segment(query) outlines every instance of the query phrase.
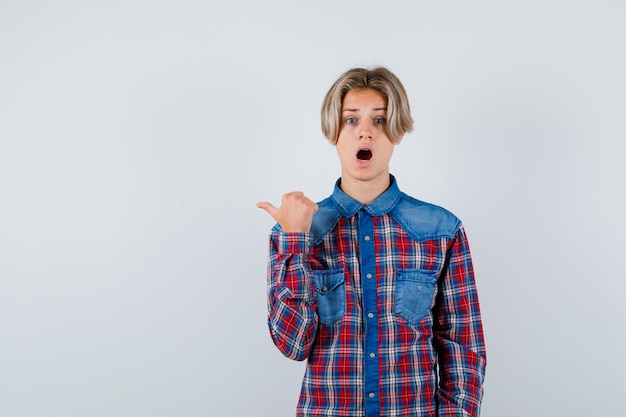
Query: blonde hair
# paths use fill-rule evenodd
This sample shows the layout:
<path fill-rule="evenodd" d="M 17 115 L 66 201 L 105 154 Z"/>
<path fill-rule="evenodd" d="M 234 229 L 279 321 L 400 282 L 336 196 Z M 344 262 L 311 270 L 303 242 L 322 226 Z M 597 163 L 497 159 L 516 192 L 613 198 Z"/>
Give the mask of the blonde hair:
<path fill-rule="evenodd" d="M 341 115 L 343 100 L 349 91 L 355 89 L 371 89 L 379 92 L 387 104 L 387 122 L 385 126 L 386 132 L 390 140 L 394 143 L 399 143 L 404 134 L 413 130 L 413 120 L 411 116 L 408 98 L 405 90 L 399 79 L 391 72 L 382 66 L 371 69 L 361 68 L 354 68 L 347 71 L 339 77 L 331 87 L 324 98 L 321 110 L 321 126 L 323 134 L 332 144 L 336 144 L 341 127 Z"/>

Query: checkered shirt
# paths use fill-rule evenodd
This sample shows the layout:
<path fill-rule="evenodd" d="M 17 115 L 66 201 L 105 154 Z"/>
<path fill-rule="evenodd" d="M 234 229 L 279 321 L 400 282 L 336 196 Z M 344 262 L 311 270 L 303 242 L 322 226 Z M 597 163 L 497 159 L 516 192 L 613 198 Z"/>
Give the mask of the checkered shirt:
<path fill-rule="evenodd" d="M 273 342 L 284 355 L 295 360 L 308 360 L 296 412 L 298 416 L 344 416 L 348 417 L 399 416 L 479 416 L 486 359 L 479 305 L 468 241 L 462 224 L 454 215 L 439 207 L 411 198 L 399 190 L 395 178 L 391 175 L 391 187 L 371 204 L 364 206 L 341 191 L 339 180 L 332 195 L 320 203 L 310 233 L 284 233 L 277 224 L 270 235 L 270 252 L 268 266 L 268 323 Z"/>

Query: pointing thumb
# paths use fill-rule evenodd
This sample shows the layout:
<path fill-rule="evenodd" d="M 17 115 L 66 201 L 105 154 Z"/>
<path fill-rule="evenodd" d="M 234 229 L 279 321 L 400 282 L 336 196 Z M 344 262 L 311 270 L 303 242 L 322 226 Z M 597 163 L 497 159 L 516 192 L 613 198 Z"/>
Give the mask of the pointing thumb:
<path fill-rule="evenodd" d="M 276 213 L 277 213 L 278 209 L 269 202 L 259 202 L 255 205 L 259 208 L 263 209 L 273 217 L 275 217 Z"/>

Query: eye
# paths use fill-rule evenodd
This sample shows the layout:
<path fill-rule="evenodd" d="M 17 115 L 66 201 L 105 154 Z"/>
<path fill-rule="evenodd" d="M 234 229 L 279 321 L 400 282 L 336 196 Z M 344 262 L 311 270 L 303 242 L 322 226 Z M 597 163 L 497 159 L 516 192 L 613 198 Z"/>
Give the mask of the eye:
<path fill-rule="evenodd" d="M 348 124 L 352 124 L 356 123 L 356 118 L 354 117 L 348 117 L 347 119 L 346 117 L 345 123 Z"/>
<path fill-rule="evenodd" d="M 374 123 L 380 125 L 386 124 L 385 123 L 385 118 L 383 117 L 377 117 L 374 119 Z"/>

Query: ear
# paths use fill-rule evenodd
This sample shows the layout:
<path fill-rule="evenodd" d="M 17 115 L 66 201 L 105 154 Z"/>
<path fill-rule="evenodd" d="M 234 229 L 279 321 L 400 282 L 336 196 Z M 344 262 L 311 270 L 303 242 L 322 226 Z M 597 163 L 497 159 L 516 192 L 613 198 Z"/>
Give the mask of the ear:
<path fill-rule="evenodd" d="M 403 138 L 404 138 L 404 134 L 402 134 L 394 144 L 397 146 L 398 145 L 401 143 Z"/>

